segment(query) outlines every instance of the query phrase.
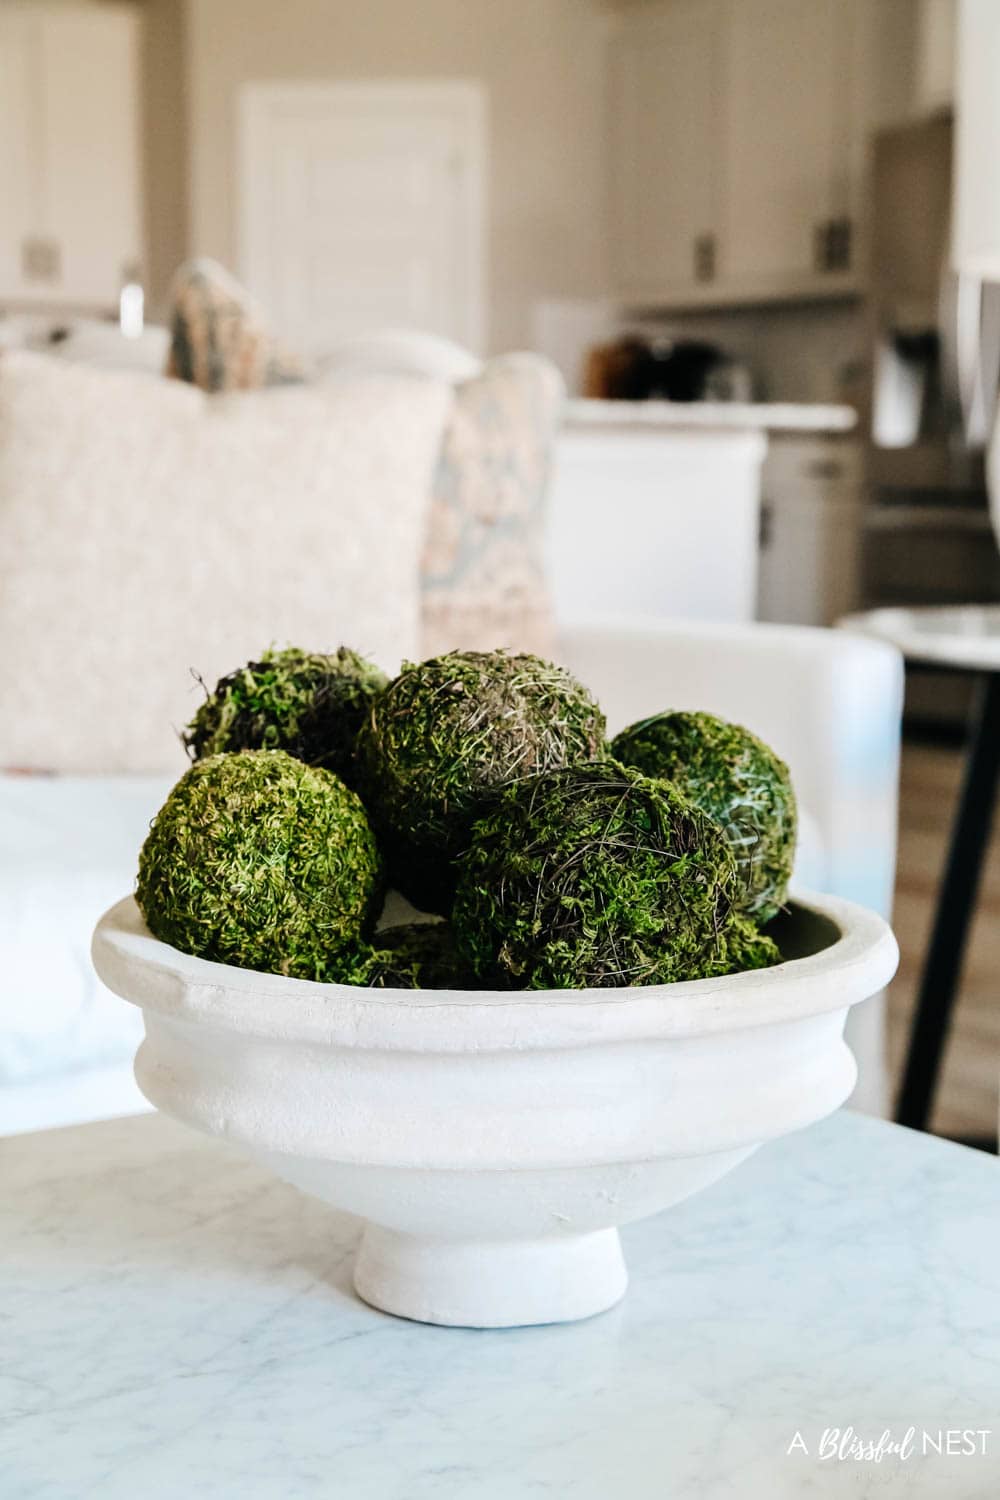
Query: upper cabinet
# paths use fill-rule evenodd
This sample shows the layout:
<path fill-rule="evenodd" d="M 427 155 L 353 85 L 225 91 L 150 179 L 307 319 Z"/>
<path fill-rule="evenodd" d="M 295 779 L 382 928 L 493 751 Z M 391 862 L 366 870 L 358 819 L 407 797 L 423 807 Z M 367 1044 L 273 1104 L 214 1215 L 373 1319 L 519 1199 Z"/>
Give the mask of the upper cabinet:
<path fill-rule="evenodd" d="M 957 14 L 957 0 L 919 0 L 916 63 L 914 86 L 915 106 L 919 113 L 933 113 L 949 107 L 954 103 L 955 81 L 955 53 Z"/>
<path fill-rule="evenodd" d="M 859 242 L 858 211 L 863 163 L 865 67 L 861 26 L 869 0 L 663 0 L 621 20 L 611 50 L 612 163 L 617 292 L 628 300 L 678 306 L 846 294 L 858 288 Z"/>
<path fill-rule="evenodd" d="M 9 304 L 64 304 L 107 309 L 116 303 L 123 280 L 134 275 L 141 256 L 140 130 L 138 88 L 138 17 L 131 7 L 114 4 L 64 4 L 0 6 L 0 290 L 0 300 Z"/>
<path fill-rule="evenodd" d="M 717 106 L 722 80 L 720 5 L 711 0 L 677 0 L 668 7 L 630 19 L 614 35 L 610 51 L 612 204 L 620 285 L 639 295 L 654 288 L 679 290 L 714 280 L 720 199 L 721 127 Z"/>
<path fill-rule="evenodd" d="M 779 294 L 786 289 L 825 283 L 852 270 L 855 230 L 850 180 L 849 102 L 851 89 L 851 5 L 843 0 L 740 0 L 726 8 L 726 80 L 720 103 L 724 119 L 724 169 L 719 276 L 751 291 Z"/>
<path fill-rule="evenodd" d="M 1000 89 L 996 86 L 1000 71 L 1000 3 L 996 0 L 959 0 L 956 78 L 957 132 L 953 187 L 954 194 L 952 260 L 956 270 L 969 276 L 1000 283 L 1000 184 L 997 179 L 997 163 L 1000 158 Z"/>

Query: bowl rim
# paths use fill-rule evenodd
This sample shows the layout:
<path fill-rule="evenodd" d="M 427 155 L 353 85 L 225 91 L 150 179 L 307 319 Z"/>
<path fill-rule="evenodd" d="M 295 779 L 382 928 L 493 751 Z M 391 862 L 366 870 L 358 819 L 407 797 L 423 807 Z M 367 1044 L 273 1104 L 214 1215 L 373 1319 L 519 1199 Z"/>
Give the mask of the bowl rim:
<path fill-rule="evenodd" d="M 763 969 L 721 977 L 642 987 L 514 992 L 378 989 L 305 980 L 241 969 L 184 954 L 152 937 L 132 895 L 107 910 L 93 933 L 92 956 L 98 975 L 112 991 L 149 1013 L 225 1033 L 316 1045 L 416 1051 L 456 1052 L 583 1045 L 612 1041 L 695 1037 L 747 1029 L 842 1010 L 873 995 L 892 979 L 899 951 L 888 923 L 873 911 L 839 897 L 795 891 L 789 905 L 830 920 L 840 935 L 822 951 Z"/>

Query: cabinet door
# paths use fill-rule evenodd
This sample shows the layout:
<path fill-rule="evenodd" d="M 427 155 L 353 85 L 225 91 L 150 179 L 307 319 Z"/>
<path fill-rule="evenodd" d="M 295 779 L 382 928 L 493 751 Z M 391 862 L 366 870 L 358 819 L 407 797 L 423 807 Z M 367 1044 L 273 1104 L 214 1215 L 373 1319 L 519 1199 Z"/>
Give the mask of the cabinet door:
<path fill-rule="evenodd" d="M 770 622 L 827 626 L 859 605 L 862 498 L 860 445 L 844 438 L 778 438 L 772 442 L 764 468 L 758 599 L 758 619 Z"/>
<path fill-rule="evenodd" d="M 673 289 L 682 290 L 712 279 L 717 216 L 718 140 L 718 103 L 721 80 L 721 7 L 712 0 L 676 0 L 648 14 L 626 20 L 610 46 L 612 199 L 618 288 L 624 295 L 657 297 Z"/>
<path fill-rule="evenodd" d="M 960 0 L 958 19 L 956 89 L 955 224 L 952 257 L 956 271 L 994 281 L 1000 280 L 1000 182 L 996 169 L 1000 131 L 1000 89 L 996 86 L 1000 70 L 1000 7 L 995 0 Z"/>
<path fill-rule="evenodd" d="M 721 274 L 741 285 L 764 292 L 848 268 L 842 254 L 826 255 L 831 245 L 823 230 L 837 214 L 848 164 L 853 5 L 848 0 L 729 0 L 727 11 L 727 48 L 724 96 L 726 180 Z"/>
<path fill-rule="evenodd" d="M 32 45 L 33 23 L 29 12 L 21 8 L 0 8 L 0 298 L 17 299 L 22 293 L 23 256 L 25 243 L 30 231 L 39 170 L 37 130 L 32 131 Z"/>
<path fill-rule="evenodd" d="M 44 200 L 39 233 L 52 244 L 58 265 L 48 294 L 65 301 L 114 305 L 127 269 L 138 261 L 141 249 L 139 153 L 138 62 L 138 21 L 131 12 L 116 7 L 51 7 L 42 11 L 40 41 L 43 87 Z"/>

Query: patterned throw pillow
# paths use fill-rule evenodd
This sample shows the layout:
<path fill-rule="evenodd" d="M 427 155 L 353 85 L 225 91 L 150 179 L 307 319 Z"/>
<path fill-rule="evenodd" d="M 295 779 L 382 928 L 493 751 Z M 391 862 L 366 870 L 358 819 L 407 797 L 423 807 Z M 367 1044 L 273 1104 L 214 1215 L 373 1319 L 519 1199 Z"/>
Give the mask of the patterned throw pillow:
<path fill-rule="evenodd" d="M 491 360 L 472 376 L 477 361 L 454 345 L 429 335 L 386 333 L 349 341 L 325 365 L 329 375 L 415 374 L 456 379 L 453 415 L 445 435 L 433 489 L 421 574 L 422 617 L 421 656 L 429 656 L 453 649 L 492 649 L 499 646 L 549 655 L 554 635 L 543 557 L 544 508 L 552 451 L 565 388 L 553 363 L 535 354 L 514 354 Z M 304 379 L 303 368 L 290 359 L 267 334 L 260 313 L 238 283 L 213 262 L 199 260 L 183 268 L 176 279 L 173 347 L 168 372 L 210 391 Z"/>
<path fill-rule="evenodd" d="M 301 383 L 306 378 L 301 362 L 280 347 L 267 330 L 262 315 L 243 287 L 216 262 L 204 257 L 185 263 L 175 275 L 172 292 L 171 341 L 166 373 L 210 392 L 254 389 L 270 385 Z"/>
<path fill-rule="evenodd" d="M 422 566 L 422 654 L 429 657 L 451 649 L 486 650 L 501 646 L 548 655 L 554 647 L 552 612 L 545 578 L 543 546 L 544 505 L 555 433 L 563 396 L 561 376 L 549 361 L 533 354 L 514 354 L 489 361 L 480 375 L 457 386 L 434 485 Z"/>

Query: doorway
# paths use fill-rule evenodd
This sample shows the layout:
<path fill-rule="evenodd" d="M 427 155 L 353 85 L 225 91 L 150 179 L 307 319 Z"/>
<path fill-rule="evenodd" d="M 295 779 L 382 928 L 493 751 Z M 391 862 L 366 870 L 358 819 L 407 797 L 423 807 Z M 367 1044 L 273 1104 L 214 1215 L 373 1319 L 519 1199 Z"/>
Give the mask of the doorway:
<path fill-rule="evenodd" d="M 446 336 L 481 354 L 485 338 L 483 306 L 486 124 L 485 93 L 478 83 L 456 82 L 386 82 L 370 83 L 249 84 L 243 88 L 240 104 L 240 255 L 242 276 L 284 339 L 306 354 L 319 357 L 343 340 L 381 327 L 408 328 Z"/>

